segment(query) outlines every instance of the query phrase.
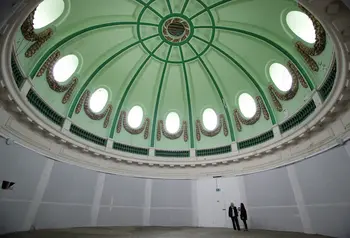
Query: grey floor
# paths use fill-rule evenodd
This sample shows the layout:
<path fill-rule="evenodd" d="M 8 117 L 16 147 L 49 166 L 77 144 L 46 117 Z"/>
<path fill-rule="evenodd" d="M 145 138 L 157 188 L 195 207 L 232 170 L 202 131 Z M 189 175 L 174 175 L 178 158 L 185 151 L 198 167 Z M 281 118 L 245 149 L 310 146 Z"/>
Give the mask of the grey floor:
<path fill-rule="evenodd" d="M 185 227 L 177 228 L 151 227 L 107 227 L 103 228 L 80 228 L 60 230 L 46 230 L 12 234 L 0 236 L 2 238 L 42 238 L 46 237 L 53 238 L 98 238 L 105 237 L 112 238 L 116 237 L 131 238 L 188 238 L 186 237 L 195 238 L 268 238 L 295 238 L 312 238 L 323 237 L 325 236 L 311 235 L 307 235 L 299 233 L 282 232 L 264 231 L 254 230 L 247 232 L 239 231 L 235 231 L 231 229 L 211 228 L 189 228 Z"/>

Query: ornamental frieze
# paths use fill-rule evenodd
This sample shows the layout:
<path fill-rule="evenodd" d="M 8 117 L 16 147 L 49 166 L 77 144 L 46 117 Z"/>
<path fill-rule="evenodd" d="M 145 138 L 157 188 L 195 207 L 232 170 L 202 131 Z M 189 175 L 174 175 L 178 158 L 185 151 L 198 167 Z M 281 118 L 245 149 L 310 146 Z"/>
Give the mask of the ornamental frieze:
<path fill-rule="evenodd" d="M 95 113 L 90 109 L 89 104 L 91 93 L 89 90 L 86 90 L 84 94 L 81 97 L 77 106 L 75 110 L 75 113 L 78 114 L 80 113 L 83 107 L 86 114 L 90 119 L 95 120 L 102 120 L 104 117 L 105 119 L 103 126 L 105 128 L 107 128 L 109 124 L 110 118 L 113 108 L 114 107 L 110 104 L 108 104 L 107 108 L 101 113 L 99 114 Z"/>
<path fill-rule="evenodd" d="M 149 135 L 150 119 L 148 118 L 146 118 L 142 126 L 136 129 L 130 127 L 128 123 L 127 122 L 127 113 L 126 111 L 122 111 L 120 115 L 119 120 L 117 126 L 117 133 L 120 133 L 122 129 L 122 127 L 129 133 L 135 135 L 142 134 L 140 133 L 144 132 L 144 139 L 148 139 Z"/>
<path fill-rule="evenodd" d="M 273 102 L 277 110 L 281 112 L 283 109 L 282 105 L 279 100 L 283 101 L 287 101 L 293 99 L 296 95 L 298 91 L 299 87 L 299 82 L 304 88 L 308 88 L 308 86 L 305 80 L 299 71 L 294 64 L 290 61 L 287 64 L 288 71 L 289 71 L 292 77 L 292 85 L 290 89 L 286 92 L 282 93 L 282 92 L 276 89 L 274 85 L 269 85 L 268 89 Z"/>
<path fill-rule="evenodd" d="M 223 114 L 220 114 L 219 117 L 219 122 L 216 128 L 212 131 L 210 131 L 206 130 L 202 124 L 203 123 L 199 120 L 196 121 L 196 137 L 199 142 L 201 139 L 201 135 L 203 135 L 207 137 L 213 137 L 219 134 L 223 128 L 223 132 L 225 136 L 228 136 L 228 129 L 225 117 Z"/>
<path fill-rule="evenodd" d="M 317 63 L 312 57 L 313 56 L 317 56 L 321 54 L 324 50 L 326 46 L 326 32 L 325 30 L 319 21 L 307 10 L 302 6 L 299 3 L 299 8 L 310 18 L 313 24 L 315 31 L 316 36 L 316 40 L 313 46 L 313 47 L 306 46 L 303 42 L 299 41 L 295 43 L 295 46 L 298 51 L 302 56 L 308 65 L 313 71 L 317 72 L 319 71 L 319 67 Z"/>
<path fill-rule="evenodd" d="M 245 125 L 252 125 L 256 123 L 260 118 L 261 116 L 261 111 L 263 114 L 265 119 L 268 120 L 270 119 L 269 114 L 264 103 L 263 102 L 262 98 L 259 96 L 257 96 L 256 99 L 256 104 L 257 108 L 256 112 L 253 117 L 248 119 L 242 116 L 238 109 L 235 109 L 234 112 L 234 117 L 237 130 L 240 131 L 242 130 L 242 126 L 241 123 Z"/>
<path fill-rule="evenodd" d="M 188 135 L 187 122 L 185 121 L 182 122 L 182 126 L 181 127 L 177 133 L 172 134 L 167 131 L 164 126 L 164 122 L 163 120 L 159 120 L 158 122 L 157 133 L 157 140 L 160 141 L 163 134 L 167 139 L 174 140 L 180 138 L 183 134 L 183 138 L 186 143 L 188 140 Z"/>
<path fill-rule="evenodd" d="M 24 22 L 21 27 L 21 31 L 24 38 L 28 41 L 33 42 L 33 44 L 29 47 L 25 53 L 25 56 L 28 58 L 32 57 L 33 55 L 37 53 L 42 46 L 51 38 L 53 34 L 53 29 L 49 28 L 40 33 L 36 33 L 34 30 L 34 17 L 36 9 L 35 10 L 31 12 Z"/>
<path fill-rule="evenodd" d="M 59 93 L 66 92 L 63 97 L 62 102 L 64 104 L 66 104 L 69 100 L 78 82 L 78 78 L 77 77 L 73 77 L 73 78 L 68 84 L 64 85 L 59 84 L 54 78 L 53 72 L 54 66 L 56 63 L 60 58 L 60 52 L 56 51 L 49 57 L 43 65 L 38 72 L 36 76 L 41 77 L 46 71 L 46 80 L 50 88 L 54 91 Z"/>

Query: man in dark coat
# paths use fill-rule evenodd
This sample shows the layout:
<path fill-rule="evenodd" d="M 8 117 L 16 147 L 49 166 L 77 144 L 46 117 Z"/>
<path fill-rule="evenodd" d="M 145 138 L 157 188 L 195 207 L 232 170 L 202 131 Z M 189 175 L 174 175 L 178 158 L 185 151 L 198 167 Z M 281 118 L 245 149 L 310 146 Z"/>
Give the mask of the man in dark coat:
<path fill-rule="evenodd" d="M 236 208 L 232 202 L 231 205 L 229 208 L 229 214 L 228 214 L 232 221 L 233 226 L 234 230 L 240 230 L 240 226 L 238 220 L 238 213 L 237 206 Z"/>

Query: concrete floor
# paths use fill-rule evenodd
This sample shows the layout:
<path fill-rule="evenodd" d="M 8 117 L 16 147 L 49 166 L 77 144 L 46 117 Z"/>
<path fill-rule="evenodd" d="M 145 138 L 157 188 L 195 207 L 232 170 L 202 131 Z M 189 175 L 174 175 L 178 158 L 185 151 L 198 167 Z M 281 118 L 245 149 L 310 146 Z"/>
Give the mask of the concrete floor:
<path fill-rule="evenodd" d="M 232 229 L 210 228 L 192 228 L 184 227 L 176 228 L 154 227 L 106 227 L 102 228 L 80 228 L 60 230 L 46 230 L 12 234 L 0 236 L 2 238 L 70 238 L 101 238 L 105 237 L 112 238 L 183 238 L 238 238 L 295 238 L 321 238 L 326 236 L 312 235 L 307 235 L 299 233 L 281 232 L 254 230 L 247 232 L 239 231 L 235 231 Z"/>

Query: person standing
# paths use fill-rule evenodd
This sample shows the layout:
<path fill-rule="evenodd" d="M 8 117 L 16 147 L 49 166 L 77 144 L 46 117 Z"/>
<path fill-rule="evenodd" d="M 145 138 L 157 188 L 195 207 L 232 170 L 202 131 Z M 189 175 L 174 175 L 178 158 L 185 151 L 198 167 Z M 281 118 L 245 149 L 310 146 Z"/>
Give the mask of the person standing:
<path fill-rule="evenodd" d="M 238 220 L 238 213 L 237 206 L 236 208 L 232 202 L 231 205 L 229 208 L 229 217 L 230 217 L 232 221 L 234 231 L 235 230 L 240 230 L 240 226 Z"/>
<path fill-rule="evenodd" d="M 247 212 L 243 203 L 241 203 L 240 208 L 240 217 L 244 224 L 245 228 L 244 232 L 245 231 L 248 231 L 247 220 Z"/>

